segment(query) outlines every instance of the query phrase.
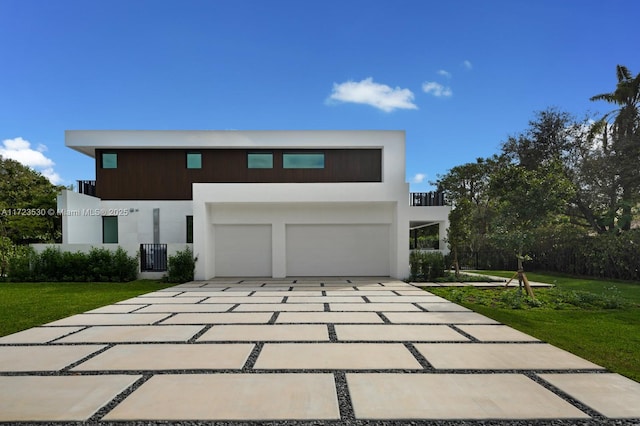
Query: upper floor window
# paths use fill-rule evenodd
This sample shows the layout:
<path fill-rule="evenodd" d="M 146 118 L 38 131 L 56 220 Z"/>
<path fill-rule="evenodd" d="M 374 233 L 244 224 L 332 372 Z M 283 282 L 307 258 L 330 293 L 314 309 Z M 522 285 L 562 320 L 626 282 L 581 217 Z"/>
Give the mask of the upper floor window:
<path fill-rule="evenodd" d="M 247 164 L 248 168 L 253 169 L 269 169 L 273 168 L 273 153 L 248 153 L 247 158 Z"/>
<path fill-rule="evenodd" d="M 283 168 L 288 169 L 324 169 L 324 162 L 325 158 L 324 153 L 283 153 Z"/>
<path fill-rule="evenodd" d="M 117 153 L 102 153 L 101 156 L 101 160 L 102 168 L 105 169 L 116 169 L 117 167 Z"/>
<path fill-rule="evenodd" d="M 187 168 L 190 169 L 201 169 L 202 167 L 202 162 L 201 153 L 197 152 L 187 152 L 187 158 L 186 156 L 187 164 Z"/>

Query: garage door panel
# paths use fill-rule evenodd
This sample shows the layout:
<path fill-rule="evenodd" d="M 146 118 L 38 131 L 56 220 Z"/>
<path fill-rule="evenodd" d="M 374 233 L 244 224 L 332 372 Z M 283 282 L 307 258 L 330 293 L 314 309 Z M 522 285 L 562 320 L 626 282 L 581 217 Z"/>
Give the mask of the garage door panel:
<path fill-rule="evenodd" d="M 340 275 L 363 276 L 389 276 L 389 258 L 390 227 L 386 224 L 358 225 L 286 225 L 286 255 L 287 275 L 294 276 L 336 276 Z"/>
<path fill-rule="evenodd" d="M 214 225 L 215 269 L 216 276 L 223 277 L 236 277 L 247 276 L 270 277 L 272 273 L 272 225 Z"/>

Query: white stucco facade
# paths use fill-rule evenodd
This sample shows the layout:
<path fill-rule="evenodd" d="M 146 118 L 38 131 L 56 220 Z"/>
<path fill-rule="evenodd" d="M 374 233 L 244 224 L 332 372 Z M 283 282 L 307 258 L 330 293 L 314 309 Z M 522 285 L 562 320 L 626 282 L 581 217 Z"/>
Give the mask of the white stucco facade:
<path fill-rule="evenodd" d="M 290 276 L 388 276 L 402 279 L 409 275 L 409 231 L 411 226 L 421 223 L 438 223 L 442 240 L 447 233 L 449 207 L 411 207 L 409 201 L 409 186 L 405 181 L 405 134 L 401 131 L 72 131 L 66 133 L 67 146 L 94 157 L 96 149 L 162 148 L 211 149 L 219 148 L 258 149 L 380 149 L 382 153 L 382 182 L 296 183 L 192 183 L 193 200 L 105 200 L 64 190 L 58 200 L 58 210 L 98 209 L 105 215 L 118 215 L 118 244 L 133 248 L 142 243 L 186 244 L 185 216 L 193 216 L 193 251 L 197 258 L 195 278 L 201 280 L 223 276 L 259 276 L 280 278 Z M 101 216 L 63 215 L 63 244 L 102 244 Z M 158 229 L 154 233 L 154 209 Z M 440 248 L 447 246 L 441 241 Z"/>

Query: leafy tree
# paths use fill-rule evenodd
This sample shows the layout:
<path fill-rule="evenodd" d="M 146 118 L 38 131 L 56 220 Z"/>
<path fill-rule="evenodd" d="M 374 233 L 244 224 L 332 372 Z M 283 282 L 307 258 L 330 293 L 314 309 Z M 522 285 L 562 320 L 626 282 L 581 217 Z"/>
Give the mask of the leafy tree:
<path fill-rule="evenodd" d="M 531 170 L 521 165 L 511 164 L 495 171 L 491 178 L 490 191 L 498 200 L 493 239 L 499 245 L 514 251 L 518 260 L 519 282 L 525 281 L 523 262 L 534 247 L 539 229 L 559 220 L 561 214 L 566 208 L 567 201 L 573 196 L 572 185 L 561 173 L 559 164 L 555 162 Z"/>
<path fill-rule="evenodd" d="M 591 98 L 592 101 L 605 101 L 619 107 L 606 114 L 593 125 L 592 134 L 603 134 L 602 148 L 604 153 L 615 165 L 616 183 L 622 192 L 619 198 L 612 206 L 615 210 L 615 217 L 619 229 L 626 231 L 630 230 L 633 217 L 633 209 L 637 204 L 640 197 L 640 169 L 638 165 L 640 161 L 640 73 L 633 77 L 632 73 L 624 65 L 616 65 L 617 84 L 614 92 L 596 95 Z"/>
<path fill-rule="evenodd" d="M 488 191 L 490 179 L 492 172 L 501 166 L 501 159 L 497 157 L 488 159 L 478 158 L 475 163 L 469 163 L 454 167 L 445 176 L 438 176 L 438 180 L 432 184 L 437 185 L 438 190 L 445 193 L 445 198 L 452 204 L 453 208 L 449 217 L 450 222 L 448 236 L 449 244 L 455 258 L 472 256 L 487 248 L 487 237 L 490 231 L 492 217 L 494 213 L 493 200 Z"/>
<path fill-rule="evenodd" d="M 5 159 L 0 156 L 0 235 L 9 238 L 14 244 L 22 244 L 38 242 L 54 242 L 60 238 L 60 219 L 48 213 L 49 209 L 56 209 L 56 195 L 62 187 L 58 187 L 52 184 L 41 174 L 11 159 Z"/>

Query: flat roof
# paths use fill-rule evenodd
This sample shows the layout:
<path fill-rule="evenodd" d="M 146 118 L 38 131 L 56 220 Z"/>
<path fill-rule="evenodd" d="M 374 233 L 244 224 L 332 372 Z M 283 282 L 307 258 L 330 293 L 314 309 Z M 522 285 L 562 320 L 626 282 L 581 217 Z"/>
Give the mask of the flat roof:
<path fill-rule="evenodd" d="M 95 149 L 191 149 L 214 148 L 285 148 L 391 148 L 404 150 L 405 130 L 66 130 L 65 135 L 65 146 L 95 158 Z"/>

